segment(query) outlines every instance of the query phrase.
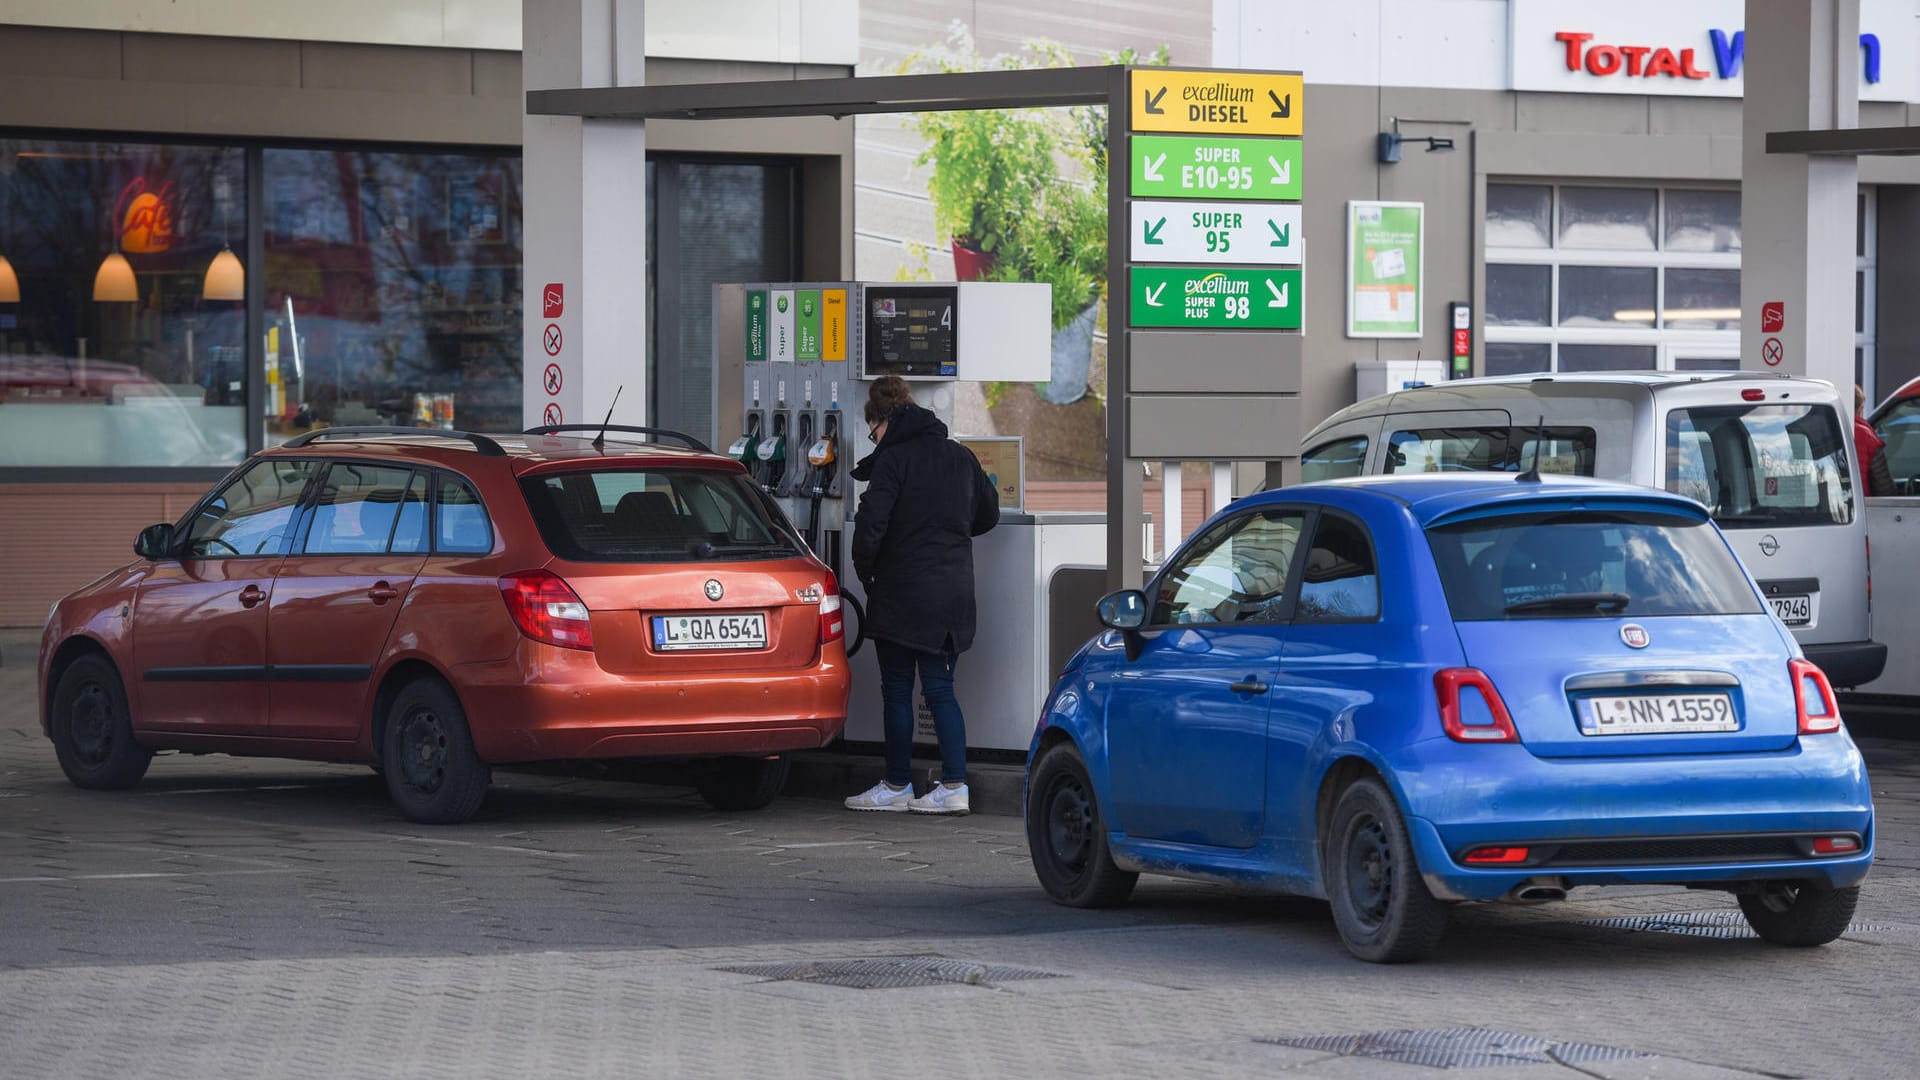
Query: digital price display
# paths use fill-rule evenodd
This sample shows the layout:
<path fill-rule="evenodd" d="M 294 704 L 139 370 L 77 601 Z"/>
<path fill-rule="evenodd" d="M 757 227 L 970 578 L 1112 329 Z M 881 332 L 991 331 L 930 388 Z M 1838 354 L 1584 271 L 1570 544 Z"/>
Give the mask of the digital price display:
<path fill-rule="evenodd" d="M 863 378 L 870 380 L 890 374 L 909 379 L 954 379 L 957 375 L 956 358 L 957 286 L 870 286 L 865 288 Z"/>

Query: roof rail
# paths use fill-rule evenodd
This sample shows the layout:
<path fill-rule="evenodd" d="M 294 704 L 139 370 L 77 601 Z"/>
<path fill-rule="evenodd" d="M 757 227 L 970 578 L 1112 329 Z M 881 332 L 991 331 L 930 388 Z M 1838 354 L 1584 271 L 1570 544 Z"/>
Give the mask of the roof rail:
<path fill-rule="evenodd" d="M 470 442 L 481 456 L 505 456 L 506 452 L 496 441 L 484 435 L 448 429 L 392 426 L 343 426 L 312 429 L 281 445 L 288 447 L 301 447 L 322 439 L 346 439 L 370 436 L 413 436 L 417 437 L 458 439 Z"/>
<path fill-rule="evenodd" d="M 577 424 L 546 425 L 527 429 L 522 434 L 545 436 L 575 432 L 595 432 L 606 431 L 647 435 L 660 439 L 674 440 L 691 449 L 702 452 L 712 452 L 708 446 L 695 438 L 675 430 L 653 427 L 626 425 L 596 425 L 590 424 Z"/>

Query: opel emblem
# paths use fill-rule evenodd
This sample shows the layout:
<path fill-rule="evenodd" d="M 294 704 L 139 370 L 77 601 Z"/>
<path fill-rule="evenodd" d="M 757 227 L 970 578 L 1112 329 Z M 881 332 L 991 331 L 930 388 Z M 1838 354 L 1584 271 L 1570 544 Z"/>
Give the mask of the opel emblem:
<path fill-rule="evenodd" d="M 1647 647 L 1650 642 L 1650 635 L 1644 627 L 1638 624 L 1626 624 L 1619 629 L 1620 637 L 1624 644 L 1631 648 L 1640 649 Z"/>
<path fill-rule="evenodd" d="M 1778 541 L 1772 534 L 1766 534 L 1759 542 L 1759 547 L 1764 556 L 1773 557 L 1781 547 Z"/>
<path fill-rule="evenodd" d="M 704 590 L 707 597 L 710 601 L 718 602 L 723 596 L 723 588 L 720 582 L 714 579 L 710 579 L 705 582 Z"/>

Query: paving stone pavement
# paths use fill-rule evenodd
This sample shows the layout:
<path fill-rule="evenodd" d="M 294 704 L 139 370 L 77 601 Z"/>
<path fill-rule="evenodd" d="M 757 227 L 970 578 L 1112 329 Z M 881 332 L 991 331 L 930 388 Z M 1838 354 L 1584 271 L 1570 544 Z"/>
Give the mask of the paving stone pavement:
<path fill-rule="evenodd" d="M 129 793 L 82 792 L 65 784 L 33 717 L 31 636 L 0 632 L 0 1077 L 802 1077 L 1007 1076 L 1216 1077 L 1906 1077 L 1920 1043 L 1920 739 L 1865 738 L 1880 812 L 1879 860 L 1856 918 L 1862 929 L 1822 950 L 1782 950 L 1753 940 L 1593 926 L 1591 920 L 1731 911 L 1728 897 L 1670 889 L 1582 890 L 1564 905 L 1463 907 L 1434 962 L 1388 969 L 1348 958 L 1322 904 L 1149 878 L 1125 908 L 1087 913 L 1048 904 L 1032 877 L 1018 818 L 853 815 L 824 800 L 786 798 L 759 814 L 721 814 L 678 789 L 504 773 L 475 823 L 441 830 L 411 826 L 390 809 L 380 781 L 364 768 L 168 755 Z M 1056 977 L 865 990 L 725 968 L 913 956 L 1038 970 Z M 1587 1044 L 1636 1053 L 1595 1061 L 1566 1048 L 1544 1065 L 1511 1055 L 1444 1073 L 1397 1058 L 1342 1055 L 1369 1043 L 1289 1039 L 1482 1028 L 1508 1036 L 1455 1036 L 1494 1045 Z"/>

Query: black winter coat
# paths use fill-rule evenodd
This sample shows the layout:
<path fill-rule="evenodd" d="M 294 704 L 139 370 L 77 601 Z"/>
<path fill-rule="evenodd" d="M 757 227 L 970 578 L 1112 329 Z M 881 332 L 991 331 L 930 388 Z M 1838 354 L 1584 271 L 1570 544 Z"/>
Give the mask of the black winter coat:
<path fill-rule="evenodd" d="M 866 484 L 856 516 L 852 552 L 855 571 L 867 591 L 865 635 L 904 645 L 921 652 L 965 651 L 971 646 L 977 626 L 971 539 L 994 528 L 999 516 L 997 495 L 972 452 L 948 438 L 948 429 L 932 412 L 911 403 L 894 412 L 878 448 L 856 465 L 851 475 Z"/>

